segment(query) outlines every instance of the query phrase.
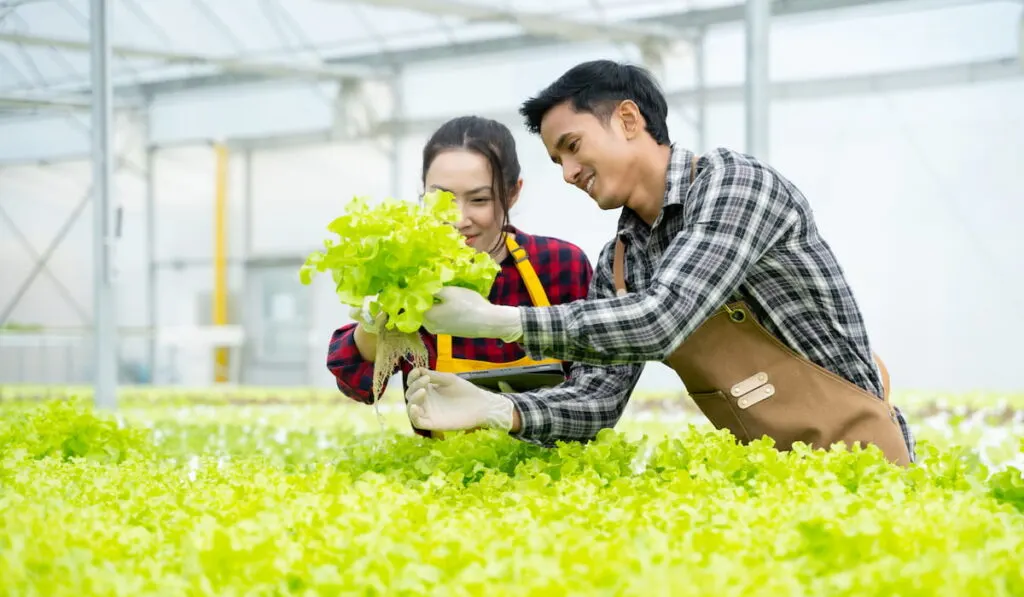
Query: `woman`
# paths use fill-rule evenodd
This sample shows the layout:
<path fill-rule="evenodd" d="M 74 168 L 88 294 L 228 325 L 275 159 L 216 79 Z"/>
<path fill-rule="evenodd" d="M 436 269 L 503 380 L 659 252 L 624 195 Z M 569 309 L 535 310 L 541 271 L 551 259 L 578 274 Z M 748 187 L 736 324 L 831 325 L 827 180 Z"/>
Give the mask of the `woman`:
<path fill-rule="evenodd" d="M 587 297 L 593 267 L 580 247 L 563 240 L 527 234 L 509 225 L 509 211 L 519 198 L 522 182 L 514 138 L 508 128 L 496 121 L 473 116 L 465 116 L 448 121 L 433 134 L 423 149 L 422 180 L 425 191 L 441 190 L 454 193 L 463 218 L 456 224 L 469 246 L 490 254 L 501 267 L 489 295 L 491 303 L 511 306 L 560 304 Z M 554 360 L 534 361 L 528 358 L 519 345 L 491 339 L 468 339 L 445 336 L 436 337 L 421 329 L 420 334 L 427 348 L 430 369 L 456 373 L 506 366 L 561 362 Z M 360 402 L 371 404 L 376 336 L 361 325 L 350 323 L 336 330 L 332 335 L 327 362 L 341 392 Z M 403 385 L 412 366 L 404 361 L 401 366 Z M 418 434 L 430 437 L 430 432 L 413 428 Z M 568 363 L 564 363 L 562 373 L 568 373 Z"/>

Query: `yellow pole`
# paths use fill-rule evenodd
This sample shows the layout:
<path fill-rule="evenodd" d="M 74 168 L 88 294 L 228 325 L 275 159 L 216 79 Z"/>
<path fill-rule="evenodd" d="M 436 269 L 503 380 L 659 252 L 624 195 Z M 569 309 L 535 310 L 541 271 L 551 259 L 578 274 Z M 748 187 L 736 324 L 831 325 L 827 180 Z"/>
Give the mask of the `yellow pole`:
<path fill-rule="evenodd" d="M 212 298 L 212 319 L 215 326 L 227 325 L 227 304 L 226 231 L 227 223 L 227 208 L 228 150 L 226 146 L 218 143 L 214 147 L 216 158 L 215 189 L 214 240 L 213 269 L 214 273 L 214 284 Z M 216 346 L 214 358 L 214 379 L 216 383 L 228 382 L 228 346 Z"/>

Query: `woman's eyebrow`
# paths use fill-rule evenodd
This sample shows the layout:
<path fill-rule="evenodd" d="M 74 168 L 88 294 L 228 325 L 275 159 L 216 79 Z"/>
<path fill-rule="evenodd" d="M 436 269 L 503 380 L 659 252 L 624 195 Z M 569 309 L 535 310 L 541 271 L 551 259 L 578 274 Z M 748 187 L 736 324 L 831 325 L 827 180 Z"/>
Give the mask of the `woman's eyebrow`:
<path fill-rule="evenodd" d="M 490 191 L 491 187 L 488 185 L 478 187 L 474 188 L 467 191 L 466 194 L 471 194 L 486 191 Z M 454 193 L 454 192 L 440 185 L 434 184 L 430 188 L 444 192 Z"/>

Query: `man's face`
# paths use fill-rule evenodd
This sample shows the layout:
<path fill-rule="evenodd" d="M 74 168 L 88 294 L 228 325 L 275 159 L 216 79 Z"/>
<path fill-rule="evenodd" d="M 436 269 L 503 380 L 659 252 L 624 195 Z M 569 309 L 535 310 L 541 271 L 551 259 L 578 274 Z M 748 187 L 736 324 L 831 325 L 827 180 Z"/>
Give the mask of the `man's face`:
<path fill-rule="evenodd" d="M 633 149 L 624 131 L 623 123 L 616 110 L 612 114 L 608 122 L 604 123 L 594 114 L 576 112 L 569 102 L 564 102 L 548 111 L 541 121 L 540 135 L 552 161 L 562 166 L 564 181 L 584 191 L 604 210 L 612 210 L 624 206 L 635 185 L 635 175 Z"/>

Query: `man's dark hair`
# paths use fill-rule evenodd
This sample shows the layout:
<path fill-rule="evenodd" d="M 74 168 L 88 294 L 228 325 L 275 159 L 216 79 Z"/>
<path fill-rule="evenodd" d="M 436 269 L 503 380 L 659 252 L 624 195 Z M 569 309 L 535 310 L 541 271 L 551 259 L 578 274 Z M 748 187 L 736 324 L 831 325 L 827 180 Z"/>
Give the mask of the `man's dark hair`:
<path fill-rule="evenodd" d="M 589 112 L 606 123 L 614 110 L 621 101 L 630 100 L 636 103 L 646 123 L 646 130 L 659 144 L 670 145 L 667 123 L 667 101 L 655 79 L 647 70 L 639 66 L 619 63 L 609 60 L 595 60 L 579 64 L 570 69 L 536 96 L 525 101 L 519 109 L 528 130 L 535 134 L 539 133 L 541 121 L 547 112 L 556 106 L 568 101 L 576 112 Z"/>

